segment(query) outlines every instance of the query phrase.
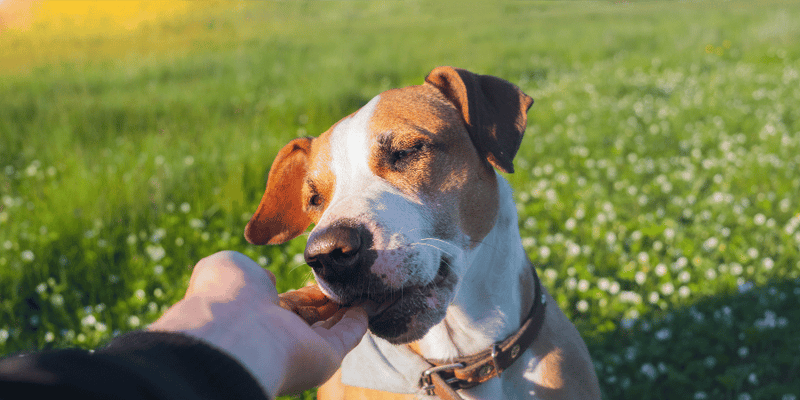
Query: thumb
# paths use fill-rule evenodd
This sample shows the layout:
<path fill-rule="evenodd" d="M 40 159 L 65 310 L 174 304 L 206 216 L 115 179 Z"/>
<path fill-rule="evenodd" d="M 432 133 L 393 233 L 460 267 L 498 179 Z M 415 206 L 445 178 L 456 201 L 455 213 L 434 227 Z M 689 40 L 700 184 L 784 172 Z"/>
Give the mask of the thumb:
<path fill-rule="evenodd" d="M 312 327 L 314 331 L 329 343 L 337 358 L 336 363 L 340 363 L 344 356 L 358 344 L 366 333 L 368 326 L 368 319 L 366 311 L 361 306 L 355 306 L 347 310 L 339 321 L 329 328 L 322 325 L 322 324 Z"/>

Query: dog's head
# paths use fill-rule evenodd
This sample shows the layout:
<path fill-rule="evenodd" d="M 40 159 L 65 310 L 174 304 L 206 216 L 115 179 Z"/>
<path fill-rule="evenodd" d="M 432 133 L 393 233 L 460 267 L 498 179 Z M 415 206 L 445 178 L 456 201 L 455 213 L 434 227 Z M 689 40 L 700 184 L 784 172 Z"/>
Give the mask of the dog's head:
<path fill-rule="evenodd" d="M 332 300 L 344 304 L 366 299 L 380 304 L 368 320 L 372 333 L 396 344 L 420 339 L 431 327 L 441 321 L 465 269 L 464 254 L 482 240 L 493 227 L 498 205 L 496 176 L 493 167 L 505 172 L 513 172 L 512 160 L 518 150 L 527 121 L 527 111 L 533 100 L 507 81 L 448 67 L 433 69 L 423 84 L 384 92 L 316 138 L 294 139 L 279 152 L 269 173 L 266 191 L 244 234 L 248 241 L 255 244 L 279 244 L 298 236 L 313 222 L 304 255 L 322 289 Z"/>

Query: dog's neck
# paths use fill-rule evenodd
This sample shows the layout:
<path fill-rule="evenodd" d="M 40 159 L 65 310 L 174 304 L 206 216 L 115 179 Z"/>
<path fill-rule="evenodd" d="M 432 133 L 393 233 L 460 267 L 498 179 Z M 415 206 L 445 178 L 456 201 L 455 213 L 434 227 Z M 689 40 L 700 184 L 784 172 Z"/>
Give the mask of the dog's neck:
<path fill-rule="evenodd" d="M 441 360 L 478 353 L 510 335 L 520 327 L 523 318 L 527 315 L 533 300 L 531 290 L 533 283 L 533 275 L 529 260 L 521 245 L 516 208 L 511 187 L 498 173 L 498 212 L 493 228 L 479 244 L 465 254 L 464 264 L 467 270 L 461 274 L 462 280 L 442 322 L 432 327 L 428 333 L 414 345 L 425 358 Z"/>

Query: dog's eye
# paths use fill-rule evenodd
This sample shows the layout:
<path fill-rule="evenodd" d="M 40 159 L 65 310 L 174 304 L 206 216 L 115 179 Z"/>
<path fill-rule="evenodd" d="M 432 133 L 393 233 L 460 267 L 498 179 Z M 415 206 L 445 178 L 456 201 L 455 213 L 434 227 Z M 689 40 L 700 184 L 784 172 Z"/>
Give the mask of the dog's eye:
<path fill-rule="evenodd" d="M 318 194 L 314 194 L 310 197 L 308 202 L 310 206 L 315 207 L 322 205 L 323 201 L 322 197 Z"/>
<path fill-rule="evenodd" d="M 424 148 L 424 144 L 420 143 L 408 148 L 397 150 L 392 151 L 390 157 L 390 161 L 392 165 L 397 165 L 403 161 L 407 160 L 413 155 L 417 153 Z"/>

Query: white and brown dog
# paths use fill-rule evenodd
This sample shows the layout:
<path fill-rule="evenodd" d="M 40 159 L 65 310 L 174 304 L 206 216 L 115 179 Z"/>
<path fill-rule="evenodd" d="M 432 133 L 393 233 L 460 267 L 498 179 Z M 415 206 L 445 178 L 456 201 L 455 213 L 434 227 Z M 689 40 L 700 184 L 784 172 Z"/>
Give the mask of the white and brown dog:
<path fill-rule="evenodd" d="M 340 371 L 319 390 L 319 398 L 411 398 L 432 395 L 475 399 L 568 398 L 600 398 L 599 386 L 585 342 L 540 283 L 521 243 L 511 186 L 493 168 L 510 174 L 527 122 L 527 110 L 534 101 L 509 82 L 449 67 L 433 69 L 423 84 L 384 92 L 316 138 L 295 138 L 278 153 L 269 173 L 266 191 L 244 234 L 254 244 L 278 244 L 298 236 L 314 223 L 304 254 L 323 293 L 341 305 L 367 299 L 380 305 L 369 318 L 370 332 L 346 358 Z"/>

